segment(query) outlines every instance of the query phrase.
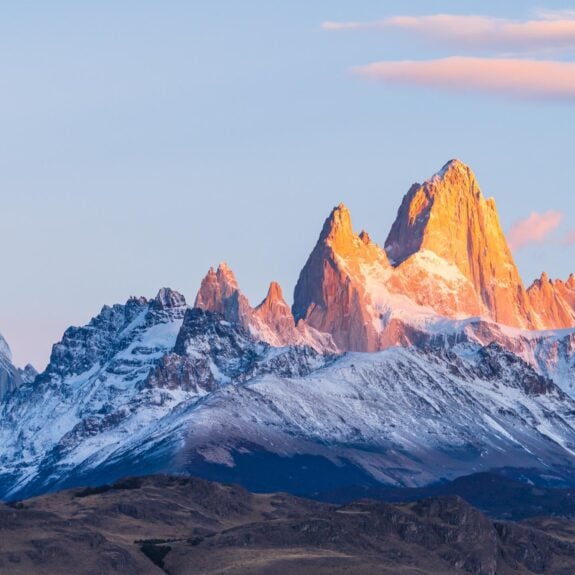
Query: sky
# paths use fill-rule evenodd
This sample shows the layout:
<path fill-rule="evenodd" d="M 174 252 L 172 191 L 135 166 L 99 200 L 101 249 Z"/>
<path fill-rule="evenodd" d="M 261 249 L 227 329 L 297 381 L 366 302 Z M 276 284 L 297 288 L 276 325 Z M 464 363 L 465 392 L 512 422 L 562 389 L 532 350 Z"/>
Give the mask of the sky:
<path fill-rule="evenodd" d="M 0 285 L 0 331 L 12 347 L 15 363 L 45 367 L 52 345 L 69 325 L 83 325 L 106 304 L 123 303 L 131 294 L 152 297 L 162 285 L 179 290 L 191 304 L 207 268 L 226 260 L 253 306 L 264 297 L 270 280 L 280 281 L 289 302 L 298 276 L 332 207 L 343 201 L 350 209 L 356 230 L 366 229 L 374 240 L 383 245 L 402 198 L 413 182 L 426 180 L 453 157 L 471 165 L 486 196 L 494 198 L 524 281 L 527 285 L 544 270 L 552 277 L 566 278 L 575 268 L 575 210 L 573 144 L 575 112 L 575 16 L 568 2 L 444 0 L 293 0 L 289 1 L 101 0 L 94 2 L 21 0 L 0 5 L 0 175 L 3 281 Z"/>

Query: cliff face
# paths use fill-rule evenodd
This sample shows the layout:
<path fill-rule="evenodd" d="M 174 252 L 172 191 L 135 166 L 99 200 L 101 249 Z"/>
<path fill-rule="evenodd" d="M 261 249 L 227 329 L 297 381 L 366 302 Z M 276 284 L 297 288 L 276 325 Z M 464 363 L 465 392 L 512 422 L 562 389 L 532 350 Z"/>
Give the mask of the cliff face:
<path fill-rule="evenodd" d="M 290 308 L 284 299 L 280 285 L 276 282 L 271 283 L 266 298 L 254 309 L 239 288 L 234 274 L 227 264 L 221 263 L 216 271 L 212 267 L 203 280 L 195 301 L 194 307 L 210 312 L 222 315 L 226 321 L 238 324 L 262 341 L 277 347 L 292 346 L 308 346 L 320 352 L 333 352 L 337 350 L 329 333 L 320 333 L 304 322 L 297 325 Z"/>
<path fill-rule="evenodd" d="M 384 251 L 371 241 L 367 233 L 354 234 L 349 211 L 342 203 L 331 211 L 331 213 L 325 222 L 318 241 L 301 272 L 295 288 L 293 314 L 296 320 L 302 320 L 317 330 L 331 334 L 337 346 L 341 349 L 360 351 L 373 351 L 379 348 L 379 336 L 371 311 L 373 302 L 364 275 L 365 270 L 369 268 L 378 274 L 390 269 L 389 261 Z"/>
<path fill-rule="evenodd" d="M 281 286 L 276 282 L 271 282 L 266 297 L 254 311 L 254 316 L 276 333 L 282 337 L 289 339 L 295 330 L 295 322 L 289 305 L 285 302 Z"/>
<path fill-rule="evenodd" d="M 348 209 L 342 204 L 334 208 L 324 223 L 320 236 L 301 272 L 295 288 L 291 312 L 278 284 L 272 282 L 267 298 L 254 310 L 239 289 L 233 273 L 225 264 L 209 272 L 204 280 L 196 301 L 197 307 L 224 315 L 228 321 L 238 322 L 265 341 L 278 346 L 310 343 L 315 349 L 370 352 L 394 345 L 408 345 L 414 343 L 418 330 L 443 319 L 460 320 L 477 317 L 503 325 L 532 330 L 563 328 L 575 326 L 575 275 L 566 282 L 550 281 L 545 274 L 526 291 L 501 228 L 494 200 L 484 198 L 472 170 L 460 161 L 452 160 L 424 184 L 414 184 L 404 198 L 383 249 L 374 243 L 366 232 L 355 234 Z"/>
<path fill-rule="evenodd" d="M 476 293 L 476 302 L 467 293 L 466 304 L 460 311 L 472 316 L 484 307 L 495 321 L 510 326 L 529 328 L 539 328 L 531 311 L 529 300 L 499 222 L 494 200 L 484 198 L 471 169 L 460 161 L 454 160 L 444 166 L 440 172 L 422 185 L 414 185 L 404 198 L 385 245 L 388 254 L 395 264 L 400 264 L 415 254 L 424 251 L 432 252 L 449 264 L 454 265 L 473 286 Z"/>
<path fill-rule="evenodd" d="M 533 283 L 528 289 L 528 294 L 531 305 L 535 314 L 538 316 L 540 325 L 546 328 L 563 328 L 572 327 L 575 323 L 575 279 L 572 275 L 566 283 L 559 280 L 550 280 L 547 274 L 543 273 L 540 278 Z"/>

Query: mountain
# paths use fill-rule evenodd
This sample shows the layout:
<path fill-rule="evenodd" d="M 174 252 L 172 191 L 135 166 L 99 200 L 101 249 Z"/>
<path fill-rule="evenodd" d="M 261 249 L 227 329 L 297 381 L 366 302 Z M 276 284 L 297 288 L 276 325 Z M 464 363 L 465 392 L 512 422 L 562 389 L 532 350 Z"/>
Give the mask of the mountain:
<path fill-rule="evenodd" d="M 18 370 L 14 365 L 12 359 L 12 352 L 6 340 L 0 334 L 0 401 L 6 396 L 14 391 L 21 385 L 23 381 L 28 379 L 34 369 L 32 366 L 26 366 L 25 370 Z"/>
<path fill-rule="evenodd" d="M 373 242 L 367 232 L 354 233 L 349 209 L 340 204 L 331 211 L 297 281 L 291 309 L 275 281 L 261 303 L 253 308 L 226 263 L 207 272 L 191 308 L 180 293 L 163 287 L 154 298 L 131 298 L 124 304 L 104 307 L 86 326 L 69 328 L 53 348 L 49 365 L 43 373 L 14 371 L 19 383 L 7 385 L 0 409 L 0 497 L 13 499 L 83 484 L 99 484 L 126 475 L 164 472 L 194 474 L 216 480 L 235 481 L 255 490 L 284 490 L 305 495 L 348 486 L 422 487 L 478 472 L 498 472 L 550 484 L 575 485 L 575 332 L 570 315 L 575 298 L 575 279 L 552 281 L 545 276 L 525 290 L 500 228 L 493 200 L 484 200 L 471 169 L 454 160 L 424 184 L 415 184 L 404 198 L 384 249 Z"/>
<path fill-rule="evenodd" d="M 353 232 L 350 214 L 346 207 L 341 204 L 331 212 L 324 225 L 318 241 L 303 269 L 296 285 L 294 295 L 293 313 L 296 320 L 303 320 L 319 331 L 331 334 L 337 346 L 342 350 L 373 351 L 379 348 L 378 327 L 371 312 L 372 298 L 365 280 L 365 270 L 369 269 L 382 276 L 390 266 L 385 252 L 373 243 L 365 231 L 358 235 Z"/>
<path fill-rule="evenodd" d="M 568 328 L 573 326 L 575 322 L 575 277 L 571 275 L 568 281 L 564 283 L 560 280 L 551 281 L 545 271 L 538 280 L 535 280 L 533 284 L 528 288 L 527 293 L 532 307 L 539 318 L 541 325 L 553 328 Z"/>
<path fill-rule="evenodd" d="M 147 427 L 153 419 L 155 403 L 168 403 L 171 398 L 156 396 L 141 387 L 152 370 L 164 355 L 173 349 L 186 309 L 182 296 L 164 288 L 154 299 L 132 298 L 124 305 L 104 306 L 101 312 L 84 327 L 72 327 L 65 331 L 62 341 L 54 345 L 48 367 L 32 382 L 21 386 L 16 392 L 9 395 L 1 406 L 0 431 L 2 446 L 0 457 L 2 491 L 18 490 L 21 482 L 42 481 L 41 472 L 57 461 L 66 468 L 74 469 L 73 447 L 82 449 L 81 459 L 97 458 L 97 453 L 111 454 L 122 437 L 117 429 L 123 425 L 124 440 L 139 429 Z M 139 401 L 150 409 L 139 411 L 133 406 Z"/>
<path fill-rule="evenodd" d="M 501 228 L 494 200 L 484 198 L 474 175 L 470 168 L 458 160 L 448 162 L 433 178 L 421 185 L 415 184 L 404 198 L 385 244 L 387 252 L 395 264 L 400 264 L 419 252 L 430 251 L 449 264 L 454 265 L 474 287 L 477 300 L 468 302 L 469 308 L 466 315 L 473 316 L 479 308 L 484 308 L 494 321 L 510 326 L 532 328 L 537 326 L 529 305 L 529 300 Z"/>
<path fill-rule="evenodd" d="M 569 573 L 575 560 L 575 537 L 572 522 L 560 518 L 519 522 L 492 520 L 457 496 L 435 497 L 416 502 L 390 504 L 373 501 L 361 501 L 343 505 L 322 504 L 280 493 L 253 494 L 237 486 L 212 483 L 195 478 L 160 476 L 128 479 L 94 488 L 71 490 L 0 507 L 0 524 L 3 528 L 3 544 L 0 548 L 0 567 L 5 574 L 52 573 L 81 575 L 95 573 L 138 575 L 221 573 L 240 575 L 315 573 L 321 575 L 348 573 L 356 575 L 405 573 L 490 575 L 511 573 L 561 575 Z"/>
<path fill-rule="evenodd" d="M 173 469 L 187 429 L 191 422 L 190 416 L 208 395 L 225 386 L 239 384 L 263 374 L 273 373 L 287 377 L 304 375 L 331 360 L 310 347 L 275 348 L 256 339 L 239 324 L 227 321 L 220 315 L 186 307 L 182 296 L 170 290 L 161 290 L 155 299 L 132 298 L 123 305 L 106 306 L 87 326 L 67 329 L 61 342 L 55 345 L 46 371 L 8 397 L 0 409 L 0 495 L 31 494 L 99 478 L 110 479 L 135 468 L 152 472 Z"/>
<path fill-rule="evenodd" d="M 457 160 L 452 160 L 424 184 L 414 184 L 404 198 L 383 249 L 373 243 L 366 231 L 356 234 L 353 230 L 350 213 L 343 204 L 336 207 L 325 222 L 319 238 L 300 274 L 294 293 L 293 315 L 296 319 L 332 336 L 340 350 L 369 352 L 395 345 L 409 345 L 431 326 L 447 319 L 462 320 L 475 317 L 492 323 L 526 330 L 569 328 L 575 327 L 575 279 L 565 282 L 549 282 L 545 275 L 526 291 L 500 226 L 494 200 L 484 198 L 471 168 Z"/>
<path fill-rule="evenodd" d="M 271 283 L 266 297 L 254 310 L 250 305 L 247 298 L 240 290 L 234 274 L 226 263 L 221 263 L 216 272 L 212 267 L 203 279 L 193 307 L 222 315 L 228 321 L 241 325 L 259 339 L 277 347 L 300 345 L 308 345 L 319 351 L 334 352 L 338 350 L 329 334 L 320 332 L 304 322 L 296 322 L 288 305 L 283 298 L 282 289 L 276 281 Z"/>

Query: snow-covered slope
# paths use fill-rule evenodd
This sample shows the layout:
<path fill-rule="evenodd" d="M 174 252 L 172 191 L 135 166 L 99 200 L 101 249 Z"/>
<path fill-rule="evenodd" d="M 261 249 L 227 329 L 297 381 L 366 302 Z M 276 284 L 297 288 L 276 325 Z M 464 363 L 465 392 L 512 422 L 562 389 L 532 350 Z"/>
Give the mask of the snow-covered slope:
<path fill-rule="evenodd" d="M 198 453 L 209 461 L 229 466 L 228 478 L 240 477 L 247 467 L 240 462 L 251 457 L 255 463 L 261 451 L 284 457 L 307 455 L 326 458 L 336 466 L 352 465 L 378 481 L 394 484 L 420 485 L 477 471 L 503 467 L 538 468 L 550 474 L 575 471 L 575 402 L 564 394 L 550 381 L 538 375 L 523 361 L 494 344 L 483 348 L 466 344 L 450 350 L 423 350 L 395 348 L 373 354 L 349 354 L 304 378 L 259 377 L 242 386 L 226 387 L 210 397 L 192 414 L 186 437 L 186 449 L 194 462 Z M 232 472 L 235 465 L 240 465 L 240 473 Z"/>
<path fill-rule="evenodd" d="M 70 457 L 71 446 L 81 446 L 82 453 L 79 457 L 89 457 L 96 451 L 116 444 L 135 429 L 146 426 L 149 422 L 143 412 L 135 413 L 130 411 L 130 403 L 139 399 L 141 386 L 157 362 L 174 346 L 186 308 L 182 297 L 169 298 L 172 290 L 162 290 L 154 300 L 132 298 L 124 305 L 105 306 L 99 315 L 86 326 L 79 328 L 68 328 L 61 342 L 54 345 L 48 369 L 32 382 L 24 385 L 8 397 L 0 412 L 0 461 L 4 469 L 11 470 L 4 481 L 6 486 L 15 481 L 13 488 L 17 488 L 17 482 L 31 480 L 41 467 L 57 460 L 72 468 L 76 460 Z M 131 423 L 118 432 L 119 424 L 127 419 Z M 154 397 L 149 397 L 150 405 L 154 405 Z"/>
<path fill-rule="evenodd" d="M 186 308 L 181 298 L 158 296 L 155 300 L 133 299 L 122 306 L 107 307 L 84 328 L 71 328 L 54 348 L 50 367 L 31 384 L 24 385 L 5 402 L 0 420 L 0 488 L 2 497 L 20 497 L 72 485 L 105 482 L 129 473 L 184 472 L 237 481 L 251 487 L 303 491 L 352 482 L 420 485 L 477 471 L 502 467 L 538 469 L 549 476 L 575 479 L 575 401 L 518 357 L 495 344 L 484 346 L 468 337 L 426 340 L 419 347 L 393 348 L 381 352 L 323 356 L 311 347 L 275 348 L 254 338 L 250 331 L 211 312 Z"/>
<path fill-rule="evenodd" d="M 119 459 L 125 472 L 164 471 L 181 438 L 171 430 L 185 423 L 180 416 L 186 409 L 222 386 L 241 383 L 260 374 L 271 373 L 287 376 L 302 376 L 331 360 L 310 348 L 275 348 L 255 340 L 242 326 L 230 324 L 220 316 L 197 309 L 188 309 L 182 297 L 171 291 L 168 299 L 163 289 L 154 300 L 130 299 L 126 304 L 107 307 L 85 327 L 67 329 L 62 341 L 54 346 L 51 361 L 45 372 L 10 396 L 0 412 L 0 495 L 31 494 L 68 482 L 78 482 L 86 471 L 94 472 Z M 157 445 L 163 442 L 168 444 L 167 460 L 161 459 L 165 454 Z M 124 452 L 133 456 L 142 452 L 131 463 L 122 459 Z"/>

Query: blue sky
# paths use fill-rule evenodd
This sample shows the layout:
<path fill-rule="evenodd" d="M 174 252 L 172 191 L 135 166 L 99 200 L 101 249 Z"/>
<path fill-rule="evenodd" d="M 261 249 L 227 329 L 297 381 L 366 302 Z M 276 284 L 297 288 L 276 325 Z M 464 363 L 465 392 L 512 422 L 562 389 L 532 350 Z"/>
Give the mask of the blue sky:
<path fill-rule="evenodd" d="M 288 298 L 330 208 L 343 200 L 350 209 L 357 229 L 366 228 L 374 240 L 383 243 L 404 193 L 455 156 L 472 165 L 486 196 L 495 196 L 504 230 L 535 212 L 563 212 L 561 227 L 541 242 L 525 246 L 515 256 L 526 284 L 544 269 L 553 277 L 565 277 L 574 270 L 574 245 L 564 245 L 560 238 L 575 227 L 573 142 L 575 99 L 511 97 L 369 81 L 351 73 L 349 69 L 376 61 L 439 58 L 460 55 L 457 47 L 425 42 L 398 29 L 334 32 L 320 28 L 324 21 L 374 21 L 397 15 L 470 14 L 525 20 L 539 11 L 569 9 L 569 2 L 483 1 L 355 1 L 325 0 L 280 2 L 106 1 L 90 3 L 22 1 L 3 4 L 0 10 L 0 170 L 4 280 L 0 287 L 0 329 L 11 345 L 18 365 L 30 361 L 43 368 L 52 346 L 68 325 L 82 325 L 104 305 L 125 301 L 129 295 L 153 296 L 162 285 L 180 290 L 191 303 L 207 267 L 227 260 L 253 305 L 264 296 L 270 279 L 279 280 Z M 571 62 L 568 50 L 552 57 Z M 475 57 L 490 51 L 478 48 Z"/>

